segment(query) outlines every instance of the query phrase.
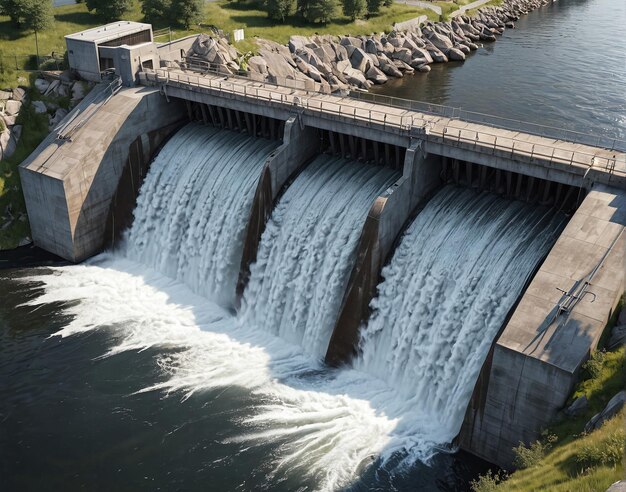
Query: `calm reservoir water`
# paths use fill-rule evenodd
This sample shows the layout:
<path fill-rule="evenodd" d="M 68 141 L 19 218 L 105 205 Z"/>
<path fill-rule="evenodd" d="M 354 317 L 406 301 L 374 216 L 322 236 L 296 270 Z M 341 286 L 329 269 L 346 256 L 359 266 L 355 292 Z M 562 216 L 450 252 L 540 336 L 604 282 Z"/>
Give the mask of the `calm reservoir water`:
<path fill-rule="evenodd" d="M 282 339 L 296 336 L 286 313 L 264 333 L 243 326 L 258 322 L 259 306 L 248 307 L 244 322 L 235 320 L 232 308 L 215 305 L 188 287 L 142 264 L 142 247 L 152 244 L 141 236 L 134 238 L 138 258 L 106 253 L 86 265 L 53 269 L 20 267 L 0 270 L 0 490 L 218 490 L 467 490 L 469 481 L 489 465 L 463 453 L 450 454 L 450 447 L 436 441 L 440 435 L 449 436 L 442 416 L 430 413 L 425 421 L 413 420 L 410 397 L 394 395 L 377 379 L 356 370 L 331 370 L 303 355 L 302 351 Z M 470 57 L 465 64 L 435 65 L 431 73 L 393 82 L 378 89 L 384 93 L 576 130 L 626 138 L 626 66 L 622 44 L 626 36 L 626 2 L 607 0 L 560 0 L 519 21 L 517 29 Z M 282 243 L 312 255 L 311 275 L 325 288 L 339 288 L 334 271 L 322 268 L 325 257 L 309 250 L 304 228 L 299 238 L 285 239 Z M 296 251 L 277 252 L 269 242 L 264 254 L 284 276 L 297 275 Z M 255 292 L 266 293 L 268 306 L 284 297 L 301 296 L 300 306 L 312 300 L 306 289 L 286 288 L 279 294 L 259 280 Z M 302 229 L 305 225 L 285 209 L 285 217 L 275 217 L 277 231 L 282 220 Z M 427 283 L 434 295 L 452 281 L 434 278 Z M 303 182 L 302 192 L 285 196 L 295 203 L 304 201 L 311 186 Z M 196 279 L 196 266 L 191 256 L 181 275 Z M 196 235 L 189 234 L 187 251 L 204 247 Z M 387 177 L 367 178 L 372 190 L 385 185 Z M 290 316 L 325 321 L 323 316 L 297 311 Z M 314 242 L 328 240 L 330 227 L 323 227 Z M 163 252 L 173 244 L 164 240 L 152 249 Z M 334 177 L 340 189 L 355 178 Z M 471 196 L 458 213 L 474 210 Z M 319 249 L 340 256 L 343 248 L 331 250 L 322 243 Z M 393 452 L 404 445 L 414 450 L 408 454 Z M 146 212 L 144 234 L 153 230 Z M 190 224 L 201 226 L 201 217 L 190 216 Z M 355 241 L 339 233 L 334 241 Z M 302 203 L 303 217 L 314 208 Z M 385 373 L 385 360 L 379 360 L 379 372 Z M 427 297 L 419 309 L 430 311 Z M 486 231 L 465 231 L 485 238 Z M 283 338 L 269 332 L 279 326 Z M 532 216 L 521 209 L 507 212 Z M 350 266 L 347 258 L 339 258 L 339 264 Z M 459 245 L 472 242 L 458 236 Z M 433 346 L 445 348 L 437 339 Z M 545 216 L 538 208 L 532 214 Z"/>
<path fill-rule="evenodd" d="M 394 80 L 373 89 L 376 93 L 456 107 L 471 111 L 581 132 L 626 140 L 626 53 L 623 46 L 626 35 L 626 2 L 610 0 L 559 0 L 532 12 L 516 22 L 516 29 L 509 29 L 493 43 L 488 43 L 468 57 L 466 61 L 431 65 L 432 72 Z"/>

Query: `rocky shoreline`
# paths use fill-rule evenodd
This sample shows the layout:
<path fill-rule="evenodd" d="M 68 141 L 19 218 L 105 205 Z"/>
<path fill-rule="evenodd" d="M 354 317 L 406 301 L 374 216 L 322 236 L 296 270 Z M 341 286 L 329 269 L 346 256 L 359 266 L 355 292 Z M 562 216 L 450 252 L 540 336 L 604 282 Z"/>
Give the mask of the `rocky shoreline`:
<path fill-rule="evenodd" d="M 200 35 L 186 54 L 186 62 L 182 67 L 201 70 L 203 66 L 232 74 L 243 73 L 256 80 L 327 93 L 345 93 L 352 89 L 368 89 L 375 84 L 383 84 L 391 78 L 397 78 L 417 72 L 429 72 L 431 63 L 444 63 L 450 61 L 463 61 L 470 52 L 478 49 L 481 42 L 492 42 L 523 15 L 552 1 L 548 0 L 506 0 L 502 5 L 482 7 L 473 16 L 459 15 L 448 21 L 430 22 L 410 30 L 356 37 L 348 36 L 339 37 L 328 35 L 307 37 L 301 36 L 292 36 L 287 46 L 264 39 L 256 39 L 259 46 L 258 55 L 246 58 L 223 39 Z"/>

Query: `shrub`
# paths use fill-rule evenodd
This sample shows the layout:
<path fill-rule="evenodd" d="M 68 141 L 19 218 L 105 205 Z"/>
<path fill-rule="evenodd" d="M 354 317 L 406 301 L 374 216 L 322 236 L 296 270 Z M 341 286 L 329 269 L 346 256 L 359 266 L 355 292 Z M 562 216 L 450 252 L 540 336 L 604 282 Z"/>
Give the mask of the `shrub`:
<path fill-rule="evenodd" d="M 583 471 L 600 466 L 614 466 L 622 461 L 624 454 L 624 446 L 625 434 L 623 430 L 619 430 L 611 433 L 603 439 L 596 442 L 588 442 L 582 445 L 580 449 L 575 456 L 576 462 Z"/>
<path fill-rule="evenodd" d="M 518 447 L 512 448 L 515 455 L 513 464 L 517 468 L 522 469 L 529 468 L 538 464 L 541 460 L 551 448 L 557 438 L 555 435 L 548 435 L 543 443 L 541 440 L 536 441 L 528 446 L 524 445 L 521 441 Z"/>
<path fill-rule="evenodd" d="M 497 491 L 498 484 L 504 482 L 507 478 L 507 474 L 501 470 L 494 474 L 491 469 L 484 475 L 480 475 L 478 479 L 470 481 L 471 490 L 474 492 L 493 492 Z"/>
<path fill-rule="evenodd" d="M 295 0 L 266 0 L 265 7 L 269 17 L 272 19 L 279 20 L 282 22 L 284 22 L 286 18 L 292 14 L 295 8 Z"/>
<path fill-rule="evenodd" d="M 600 376 L 602 372 L 603 367 L 607 355 L 608 354 L 603 350 L 593 352 L 589 360 L 583 365 L 583 369 L 587 372 L 592 379 L 594 379 Z"/>

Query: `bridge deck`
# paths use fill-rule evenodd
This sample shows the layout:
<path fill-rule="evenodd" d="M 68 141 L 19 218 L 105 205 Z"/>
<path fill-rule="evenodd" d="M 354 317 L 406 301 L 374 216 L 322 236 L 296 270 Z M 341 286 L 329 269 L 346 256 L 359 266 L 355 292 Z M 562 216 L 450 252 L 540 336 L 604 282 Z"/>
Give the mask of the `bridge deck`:
<path fill-rule="evenodd" d="M 145 85 L 157 85 L 174 86 L 194 91 L 218 91 L 223 98 L 242 98 L 297 113 L 312 114 L 325 118 L 350 120 L 354 125 L 382 129 L 422 138 L 428 143 L 463 149 L 552 168 L 567 168 L 578 174 L 584 175 L 592 171 L 591 179 L 618 186 L 626 186 L 626 155 L 622 152 L 521 132 L 391 106 L 387 106 L 347 97 L 341 97 L 282 86 L 278 86 L 245 78 L 173 69 L 159 69 L 142 73 L 140 78 Z"/>

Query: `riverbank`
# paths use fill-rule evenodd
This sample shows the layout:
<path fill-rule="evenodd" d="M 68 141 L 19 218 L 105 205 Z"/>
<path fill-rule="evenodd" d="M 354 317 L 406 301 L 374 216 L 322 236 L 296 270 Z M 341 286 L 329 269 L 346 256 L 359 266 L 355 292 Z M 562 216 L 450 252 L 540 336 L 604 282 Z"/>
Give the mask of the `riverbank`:
<path fill-rule="evenodd" d="M 508 28 L 513 28 L 515 21 L 532 10 L 546 4 L 550 0 L 506 0 L 500 5 L 479 8 L 474 16 L 458 15 L 450 21 L 431 22 L 402 31 L 393 30 L 387 33 L 362 36 L 348 35 L 338 37 L 320 34 L 312 36 L 291 36 L 286 46 L 272 39 L 256 39 L 257 55 L 247 56 L 235 50 L 223 40 L 201 35 L 187 54 L 187 66 L 193 69 L 216 68 L 224 73 L 239 74 L 246 71 L 248 76 L 256 80 L 326 93 L 345 93 L 353 89 L 369 90 L 373 85 L 385 84 L 388 80 L 417 72 L 430 72 L 431 64 L 452 61 L 464 61 L 471 52 L 478 50 L 482 42 L 493 42 Z"/>

